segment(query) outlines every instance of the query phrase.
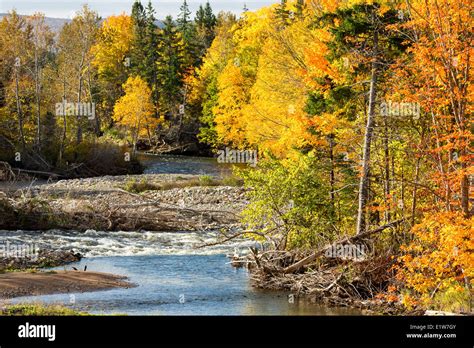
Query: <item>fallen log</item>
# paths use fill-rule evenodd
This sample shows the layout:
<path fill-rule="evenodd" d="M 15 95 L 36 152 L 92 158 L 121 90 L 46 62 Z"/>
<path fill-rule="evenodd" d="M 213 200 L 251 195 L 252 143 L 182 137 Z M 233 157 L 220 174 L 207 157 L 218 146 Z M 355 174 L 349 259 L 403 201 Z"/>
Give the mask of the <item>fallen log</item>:
<path fill-rule="evenodd" d="M 19 173 L 35 174 L 39 174 L 39 175 L 51 177 L 56 178 L 63 177 L 63 175 L 56 173 L 43 171 L 31 170 L 22 169 L 16 168 L 12 168 L 12 170 L 14 170 L 18 172 Z"/>
<path fill-rule="evenodd" d="M 385 225 L 379 227 L 373 230 L 367 231 L 354 236 L 345 238 L 336 242 L 326 246 L 316 251 L 312 254 L 289 266 L 283 269 L 282 272 L 286 274 L 295 272 L 299 270 L 306 265 L 314 261 L 319 257 L 325 254 L 327 250 L 339 244 L 351 243 L 356 241 L 370 236 L 381 232 L 388 228 L 396 226 L 408 219 L 409 217 L 397 220 Z"/>

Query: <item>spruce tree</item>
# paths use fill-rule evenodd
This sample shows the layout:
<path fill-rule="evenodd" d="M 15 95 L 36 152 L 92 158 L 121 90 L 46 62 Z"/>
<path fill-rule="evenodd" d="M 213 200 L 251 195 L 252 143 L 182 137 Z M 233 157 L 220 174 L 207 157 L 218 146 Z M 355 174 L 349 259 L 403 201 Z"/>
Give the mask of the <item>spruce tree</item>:
<path fill-rule="evenodd" d="M 131 69 L 132 73 L 144 77 L 143 71 L 146 70 L 146 57 L 144 49 L 143 49 L 146 45 L 146 15 L 145 10 L 143 6 L 139 0 L 136 0 L 132 7 L 132 13 L 131 15 L 133 27 L 133 37 L 131 47 L 130 55 Z"/>
<path fill-rule="evenodd" d="M 181 34 L 184 43 L 185 51 L 185 65 L 189 68 L 197 65 L 198 59 L 200 55 L 198 46 L 196 42 L 196 29 L 194 24 L 190 17 L 191 13 L 188 5 L 186 0 L 184 0 L 182 5 L 180 8 L 180 12 L 177 19 L 177 29 Z"/>
<path fill-rule="evenodd" d="M 167 16 L 163 24 L 163 27 L 160 32 L 158 51 L 158 58 L 156 63 L 157 69 L 157 77 L 159 89 L 160 101 L 160 110 L 164 116 L 170 113 L 175 114 L 177 111 L 177 105 L 181 104 L 182 100 L 182 92 L 183 80 L 185 69 L 184 58 L 185 48 L 183 39 L 174 22 L 171 16 Z"/>
<path fill-rule="evenodd" d="M 202 57 L 210 46 L 215 37 L 215 28 L 217 24 L 217 19 L 213 12 L 213 11 L 208 1 L 204 8 L 201 4 L 196 14 L 195 21 L 197 33 L 198 39 L 199 37 L 200 53 L 198 58 L 199 60 L 199 66 L 201 62 Z"/>
<path fill-rule="evenodd" d="M 158 47 L 159 43 L 158 38 L 157 27 L 155 23 L 156 19 L 154 15 L 155 13 L 151 1 L 149 1 L 146 10 L 146 36 L 144 49 L 145 59 L 145 69 L 143 73 L 143 77 L 148 84 L 151 89 L 152 93 L 152 99 L 156 108 L 159 102 L 159 90 L 157 78 L 157 68 L 156 63 L 158 59 Z"/>
<path fill-rule="evenodd" d="M 276 13 L 278 20 L 279 18 L 280 23 L 284 25 L 288 24 L 288 23 L 290 16 L 290 12 L 287 8 L 287 0 L 281 0 L 280 4 L 276 9 Z"/>
<path fill-rule="evenodd" d="M 215 36 L 215 28 L 217 24 L 217 19 L 213 12 L 213 11 L 210 5 L 209 1 L 207 1 L 204 10 L 204 19 L 206 31 L 206 35 L 207 33 L 205 44 L 206 42 L 206 48 L 209 48 Z"/>

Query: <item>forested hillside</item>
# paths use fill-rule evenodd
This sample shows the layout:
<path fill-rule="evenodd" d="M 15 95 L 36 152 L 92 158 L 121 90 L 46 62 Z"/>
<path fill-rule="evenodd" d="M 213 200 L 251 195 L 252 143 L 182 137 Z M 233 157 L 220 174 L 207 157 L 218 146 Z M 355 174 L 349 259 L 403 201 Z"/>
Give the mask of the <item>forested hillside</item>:
<path fill-rule="evenodd" d="M 244 213 L 245 235 L 266 242 L 272 246 L 266 258 L 260 258 L 262 282 L 282 285 L 288 275 L 308 274 L 306 290 L 314 292 L 318 285 L 346 297 L 376 298 L 403 303 L 408 308 L 421 306 L 460 311 L 471 311 L 473 266 L 473 203 L 472 46 L 473 32 L 472 3 L 465 0 L 393 1 L 333 0 L 285 0 L 254 12 L 244 11 L 240 18 L 228 13 L 214 14 L 208 2 L 192 15 L 185 1 L 177 18 L 166 17 L 161 28 L 156 26 L 156 14 L 151 6 L 135 2 L 130 16 L 123 14 L 102 19 L 85 6 L 56 36 L 45 24 L 43 15 L 21 17 L 13 12 L 0 21 L 0 158 L 15 167 L 80 176 L 139 171 L 133 159 L 138 149 L 212 154 L 225 148 L 237 151 L 256 151 L 259 160 L 256 168 L 236 170 L 250 190 L 250 203 Z M 362 262 L 319 260 L 333 243 L 360 246 L 364 250 Z M 311 271 L 329 268 L 334 276 L 321 280 Z"/>

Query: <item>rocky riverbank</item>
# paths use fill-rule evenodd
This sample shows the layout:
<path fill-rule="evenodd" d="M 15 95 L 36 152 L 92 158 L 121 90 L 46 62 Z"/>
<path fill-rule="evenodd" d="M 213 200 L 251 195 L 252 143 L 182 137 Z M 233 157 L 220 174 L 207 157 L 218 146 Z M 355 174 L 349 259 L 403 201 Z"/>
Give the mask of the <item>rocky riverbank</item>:
<path fill-rule="evenodd" d="M 116 176 L 83 179 L 65 180 L 33 186 L 4 184 L 0 188 L 0 229 L 10 230 L 15 229 L 66 229 L 83 230 L 92 229 L 110 231 L 128 231 L 144 230 L 155 231 L 204 230 L 238 227 L 239 221 L 238 216 L 247 203 L 245 189 L 237 186 L 230 186 L 216 180 L 192 175 L 150 174 L 146 175 Z"/>

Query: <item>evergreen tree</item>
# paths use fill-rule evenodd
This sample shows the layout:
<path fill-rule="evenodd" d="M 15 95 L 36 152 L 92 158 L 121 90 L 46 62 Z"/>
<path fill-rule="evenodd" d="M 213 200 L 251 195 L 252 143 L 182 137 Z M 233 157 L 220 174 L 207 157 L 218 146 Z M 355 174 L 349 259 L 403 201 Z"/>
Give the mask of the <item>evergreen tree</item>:
<path fill-rule="evenodd" d="M 196 42 L 196 29 L 194 24 L 191 18 L 191 13 L 188 5 L 186 0 L 184 0 L 179 13 L 177 21 L 177 30 L 180 32 L 183 39 L 185 50 L 185 63 L 187 67 L 196 66 L 198 62 L 199 48 Z"/>
<path fill-rule="evenodd" d="M 186 43 L 188 43 L 192 40 L 193 36 L 193 25 L 190 15 L 191 17 L 191 11 L 190 13 L 189 7 L 186 0 L 184 0 L 183 3 L 180 8 L 180 12 L 177 19 L 177 26 L 178 30 L 182 33 L 183 39 L 184 39 Z"/>
<path fill-rule="evenodd" d="M 277 17 L 283 25 L 289 24 L 288 23 L 290 16 L 290 12 L 287 8 L 287 0 L 281 0 L 280 4 L 276 9 L 276 13 Z"/>
<path fill-rule="evenodd" d="M 197 57 L 199 61 L 198 65 L 200 65 L 202 61 L 202 57 L 206 51 L 211 45 L 215 37 L 215 28 L 217 24 L 217 19 L 213 12 L 213 11 L 208 1 L 204 8 L 201 4 L 196 14 L 195 20 L 197 35 L 199 39 L 200 51 L 200 55 L 201 56 Z"/>
<path fill-rule="evenodd" d="M 334 36 L 334 40 L 328 44 L 332 52 L 329 59 L 337 59 L 343 57 L 349 52 L 356 52 L 366 58 L 354 68 L 355 80 L 359 80 L 362 76 L 370 81 L 368 97 L 368 105 L 362 159 L 362 167 L 359 186 L 359 205 L 357 217 L 357 234 L 363 233 L 367 226 L 367 212 L 372 200 L 370 186 L 371 173 L 373 166 L 371 162 L 373 139 L 376 134 L 375 120 L 377 95 L 380 89 L 387 68 L 404 49 L 402 35 L 389 30 L 388 27 L 398 22 L 397 12 L 393 10 L 386 11 L 381 15 L 379 11 L 379 4 L 357 4 L 351 7 L 343 9 L 338 9 L 335 13 L 323 15 L 322 19 L 329 23 L 338 23 L 337 25 L 331 24 L 331 31 Z M 386 167 L 386 181 L 390 182 L 390 171 Z M 389 153 L 388 145 L 386 144 L 387 157 Z M 388 189 L 385 196 L 390 196 Z M 361 92 L 367 94 L 366 89 Z"/>
<path fill-rule="evenodd" d="M 206 32 L 207 36 L 206 37 L 206 48 L 210 47 L 215 36 L 215 28 L 217 24 L 217 19 L 215 15 L 214 14 L 209 2 L 207 0 L 204 10 L 204 16 Z"/>
<path fill-rule="evenodd" d="M 132 20 L 133 36 L 131 47 L 130 57 L 131 65 L 131 70 L 135 75 L 139 75 L 145 77 L 143 73 L 146 69 L 146 56 L 144 48 L 147 43 L 146 41 L 147 21 L 145 9 L 139 0 L 136 0 L 132 7 L 132 12 L 131 16 Z"/>
<path fill-rule="evenodd" d="M 158 107 L 159 99 L 159 90 L 157 76 L 157 69 L 156 62 L 158 59 L 158 51 L 157 51 L 159 43 L 157 29 L 155 22 L 155 12 L 151 3 L 149 0 L 146 10 L 146 37 L 144 49 L 145 53 L 145 69 L 143 75 L 145 80 L 151 88 L 152 98 L 155 107 Z"/>
<path fill-rule="evenodd" d="M 185 48 L 184 41 L 181 34 L 178 30 L 171 16 L 167 16 L 163 24 L 164 26 L 160 33 L 158 51 L 158 59 L 156 64 L 157 68 L 157 76 L 160 98 L 160 110 L 163 115 L 171 113 L 176 113 L 177 107 L 182 101 L 182 93 L 183 79 L 185 71 Z"/>
<path fill-rule="evenodd" d="M 205 12 L 204 8 L 201 3 L 201 5 L 199 5 L 199 9 L 197 10 L 195 18 L 195 22 L 198 28 L 201 28 L 205 26 Z"/>
<path fill-rule="evenodd" d="M 133 74 L 141 77 L 148 85 L 151 89 L 152 93 L 152 101 L 157 109 L 159 100 L 159 89 L 157 79 L 157 73 L 156 62 L 158 58 L 157 48 L 159 43 L 155 16 L 155 11 L 150 0 L 145 9 L 139 0 L 133 4 L 132 11 L 132 15 L 133 35 L 131 51 L 131 70 Z"/>

